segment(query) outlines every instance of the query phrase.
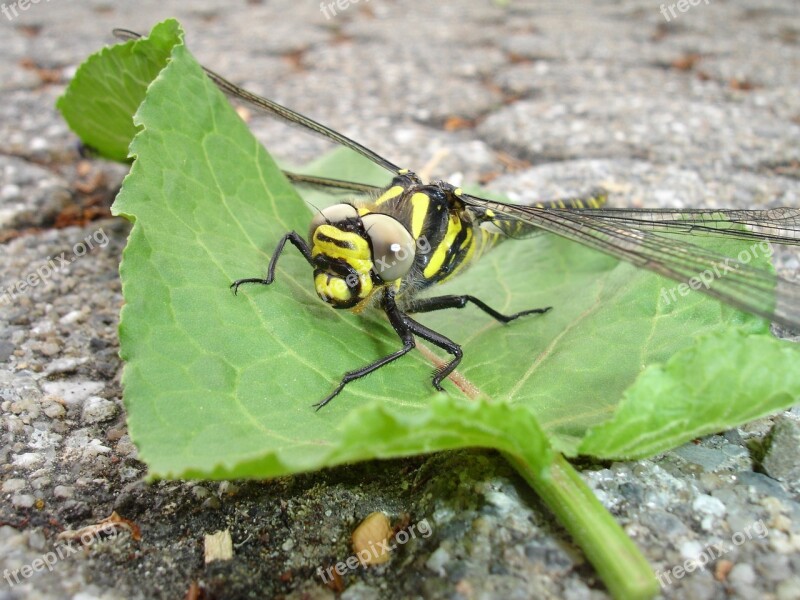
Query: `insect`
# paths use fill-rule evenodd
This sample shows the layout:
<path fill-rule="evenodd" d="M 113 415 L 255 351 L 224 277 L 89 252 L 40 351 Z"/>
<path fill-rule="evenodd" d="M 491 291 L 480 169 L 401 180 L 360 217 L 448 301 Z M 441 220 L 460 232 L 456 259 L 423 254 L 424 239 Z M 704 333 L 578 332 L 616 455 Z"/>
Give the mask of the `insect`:
<path fill-rule="evenodd" d="M 800 329 L 800 284 L 693 244 L 672 238 L 663 234 L 712 235 L 793 245 L 800 245 L 800 208 L 775 208 L 763 210 L 645 209 L 603 208 L 607 194 L 600 190 L 584 196 L 524 206 L 491 200 L 464 193 L 461 189 L 440 180 L 425 184 L 414 172 L 401 168 L 357 142 L 286 107 L 242 89 L 206 68 L 207 74 L 222 91 L 291 124 L 297 125 L 358 153 L 385 169 L 393 180 L 383 188 L 348 181 L 286 173 L 296 183 L 344 191 L 360 198 L 321 209 L 313 218 L 306 236 L 291 230 L 280 239 L 268 265 L 266 276 L 240 279 L 230 284 L 235 293 L 243 284 L 273 284 L 277 263 L 288 242 L 297 249 L 313 269 L 313 283 L 320 298 L 335 308 L 359 312 L 373 305 L 384 312 L 402 344 L 398 350 L 345 374 L 337 386 L 314 406 L 323 408 L 349 384 L 401 358 L 414 347 L 418 337 L 448 352 L 452 358 L 433 373 L 432 384 L 437 390 L 462 360 L 462 348 L 455 342 L 415 320 L 409 315 L 472 305 L 504 324 L 524 316 L 546 313 L 551 307 L 535 308 L 509 315 L 502 314 L 472 295 L 418 297 L 419 292 L 455 276 L 504 239 L 544 230 L 682 283 L 708 272 L 718 275 L 693 288 L 739 309 L 767 318 L 787 328 Z M 140 37 L 131 31 L 114 30 L 119 37 Z"/>

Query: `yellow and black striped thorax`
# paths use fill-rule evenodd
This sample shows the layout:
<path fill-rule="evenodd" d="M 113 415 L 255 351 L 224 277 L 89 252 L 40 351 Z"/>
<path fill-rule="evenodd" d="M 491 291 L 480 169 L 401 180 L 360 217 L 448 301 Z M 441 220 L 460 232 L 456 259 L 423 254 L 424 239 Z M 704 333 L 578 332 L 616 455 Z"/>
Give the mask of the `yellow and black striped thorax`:
<path fill-rule="evenodd" d="M 317 293 L 322 299 L 338 308 L 360 308 L 368 304 L 374 292 L 391 285 L 399 295 L 414 292 L 446 279 L 493 244 L 500 235 L 480 230 L 474 214 L 459 198 L 460 191 L 446 183 L 422 184 L 416 175 L 409 173 L 398 176 L 372 201 L 349 205 L 336 205 L 354 208 L 352 213 L 346 208 L 337 209 L 341 213 L 331 218 L 325 217 L 322 223 L 312 224 L 309 241 L 315 266 L 314 277 Z M 405 236 L 393 251 L 387 250 L 376 236 L 373 222 L 383 220 L 387 217 L 396 223 Z"/>
<path fill-rule="evenodd" d="M 495 244 L 502 237 L 499 232 L 493 232 L 479 228 L 485 220 L 471 207 L 467 207 L 460 198 L 461 190 L 443 182 L 423 184 L 413 178 L 399 177 L 374 201 L 359 208 L 359 214 L 378 212 L 391 215 L 404 225 L 415 241 L 416 255 L 411 269 L 399 286 L 400 292 L 415 292 L 453 276 Z"/>
<path fill-rule="evenodd" d="M 414 173 L 399 174 L 373 201 L 333 206 L 319 214 L 310 228 L 309 241 L 315 266 L 314 276 L 317 295 L 337 308 L 350 308 L 359 310 L 368 304 L 376 291 L 392 285 L 400 300 L 457 274 L 502 240 L 511 237 L 522 237 L 534 231 L 534 227 L 518 219 L 494 212 L 490 209 L 466 204 L 461 198 L 461 190 L 442 181 L 424 185 Z M 560 208 L 556 203 L 546 203 L 538 206 Z"/>

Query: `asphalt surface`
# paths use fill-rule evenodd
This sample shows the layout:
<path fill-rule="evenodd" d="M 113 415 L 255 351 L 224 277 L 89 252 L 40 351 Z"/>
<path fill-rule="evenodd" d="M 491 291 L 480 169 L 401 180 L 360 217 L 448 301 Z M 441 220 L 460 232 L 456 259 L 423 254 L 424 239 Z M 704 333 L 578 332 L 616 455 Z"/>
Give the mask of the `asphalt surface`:
<path fill-rule="evenodd" d="M 497 454 L 475 450 L 345 467 L 267 482 L 141 482 L 146 470 L 126 432 L 116 328 L 122 300 L 117 270 L 129 227 L 107 211 L 127 167 L 80 157 L 77 141 L 53 106 L 80 62 L 111 39 L 113 26 L 145 31 L 167 16 L 181 19 L 189 46 L 201 62 L 247 88 L 277 100 L 348 134 L 399 164 L 421 167 L 442 148 L 450 151 L 433 174 L 446 179 L 482 182 L 523 202 L 583 191 L 601 182 L 612 187 L 614 206 L 800 207 L 800 3 L 787 1 L 613 2 L 440 2 L 364 0 L 324 8 L 317 2 L 116 2 L 18 1 L 0 7 L 0 285 L 5 290 L 63 253 L 71 260 L 56 275 L 0 304 L 0 599 L 233 598 L 507 598 L 602 598 L 608 595 L 589 564 L 542 505 Z M 800 598 L 800 477 L 797 472 L 800 414 L 788 411 L 642 462 L 582 465 L 583 476 L 660 573 L 671 572 L 661 592 L 665 598 Z M 374 510 L 431 524 L 430 536 L 413 539 L 385 566 L 356 571 L 331 585 L 316 570 L 350 555 L 349 534 L 359 520 Z M 254 115 L 250 125 L 276 155 L 297 162 L 315 157 L 327 147 L 321 141 Z M 96 523 L 115 511 L 142 528 L 138 542 L 127 535 L 46 558 L 62 546 L 58 533 Z M 234 560 L 204 565 L 202 535 L 226 528 L 232 532 Z M 781 273 L 796 278 L 800 265 L 795 253 L 779 256 Z M 702 555 L 709 565 L 687 574 L 674 569 Z M 92 241 L 92 248 L 79 257 L 74 248 Z"/>

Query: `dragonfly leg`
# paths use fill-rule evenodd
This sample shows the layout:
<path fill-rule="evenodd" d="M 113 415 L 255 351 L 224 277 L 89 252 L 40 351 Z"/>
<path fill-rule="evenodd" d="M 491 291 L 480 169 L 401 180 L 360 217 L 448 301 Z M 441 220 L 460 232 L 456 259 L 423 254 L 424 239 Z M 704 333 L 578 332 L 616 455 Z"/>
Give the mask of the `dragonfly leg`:
<path fill-rule="evenodd" d="M 434 373 L 432 383 L 436 389 L 442 391 L 441 381 L 445 378 L 454 370 L 461 360 L 463 353 L 460 346 L 451 340 L 414 320 L 398 308 L 395 301 L 393 292 L 386 291 L 383 301 L 383 307 L 391 324 L 403 343 L 403 347 L 361 368 L 345 373 L 337 387 L 323 400 L 314 405 L 318 410 L 330 402 L 348 383 L 365 376 L 390 363 L 406 354 L 415 347 L 415 335 L 443 349 L 454 356 L 452 360 Z"/>
<path fill-rule="evenodd" d="M 479 299 L 470 295 L 447 295 L 428 298 L 415 299 L 411 303 L 406 312 L 413 313 L 429 312 L 451 308 L 463 308 L 470 302 L 495 319 L 503 323 L 507 323 L 525 315 L 536 314 L 543 314 L 550 310 L 552 307 L 539 308 L 522 311 L 509 315 L 505 315 L 495 310 Z"/>
<path fill-rule="evenodd" d="M 305 240 L 296 232 L 292 231 L 284 235 L 279 242 L 272 256 L 268 266 L 267 275 L 265 278 L 249 278 L 239 279 L 233 282 L 230 286 L 236 294 L 240 285 L 247 283 L 255 283 L 265 285 L 271 284 L 274 280 L 275 272 L 277 261 L 282 252 L 287 241 L 291 242 L 301 253 L 308 262 L 313 265 L 313 261 L 310 248 Z"/>
<path fill-rule="evenodd" d="M 462 347 L 443 335 L 417 322 L 406 315 L 402 315 L 412 332 L 419 337 L 426 340 L 452 354 L 454 358 L 448 363 L 439 368 L 433 373 L 432 384 L 437 390 L 442 391 L 441 382 L 457 367 L 461 360 L 463 355 Z"/>

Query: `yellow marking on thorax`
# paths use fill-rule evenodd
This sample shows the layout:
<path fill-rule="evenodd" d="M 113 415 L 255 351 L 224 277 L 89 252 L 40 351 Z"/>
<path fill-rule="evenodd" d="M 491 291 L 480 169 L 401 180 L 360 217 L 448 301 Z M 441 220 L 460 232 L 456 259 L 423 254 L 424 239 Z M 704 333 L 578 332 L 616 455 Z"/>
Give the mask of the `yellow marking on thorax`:
<path fill-rule="evenodd" d="M 420 237 L 430 205 L 430 198 L 424 193 L 419 192 L 412 195 L 411 199 L 412 209 L 412 235 L 416 240 Z"/>
<path fill-rule="evenodd" d="M 466 246 L 467 251 L 463 259 L 459 265 L 446 277 L 441 281 L 445 281 L 454 276 L 469 265 L 475 255 L 476 245 L 473 234 L 473 230 L 470 226 L 467 230 L 466 236 L 462 248 Z"/>
<path fill-rule="evenodd" d="M 429 263 L 426 267 L 423 272 L 424 277 L 428 279 L 432 278 L 439 270 L 443 265 L 448 251 L 452 245 L 457 235 L 462 230 L 462 225 L 461 220 L 457 214 L 454 213 L 450 215 L 447 231 L 443 239 L 434 252 Z"/>
<path fill-rule="evenodd" d="M 375 205 L 378 206 L 388 201 L 401 195 L 404 190 L 402 186 L 397 185 L 390 188 L 385 192 L 375 201 Z"/>

